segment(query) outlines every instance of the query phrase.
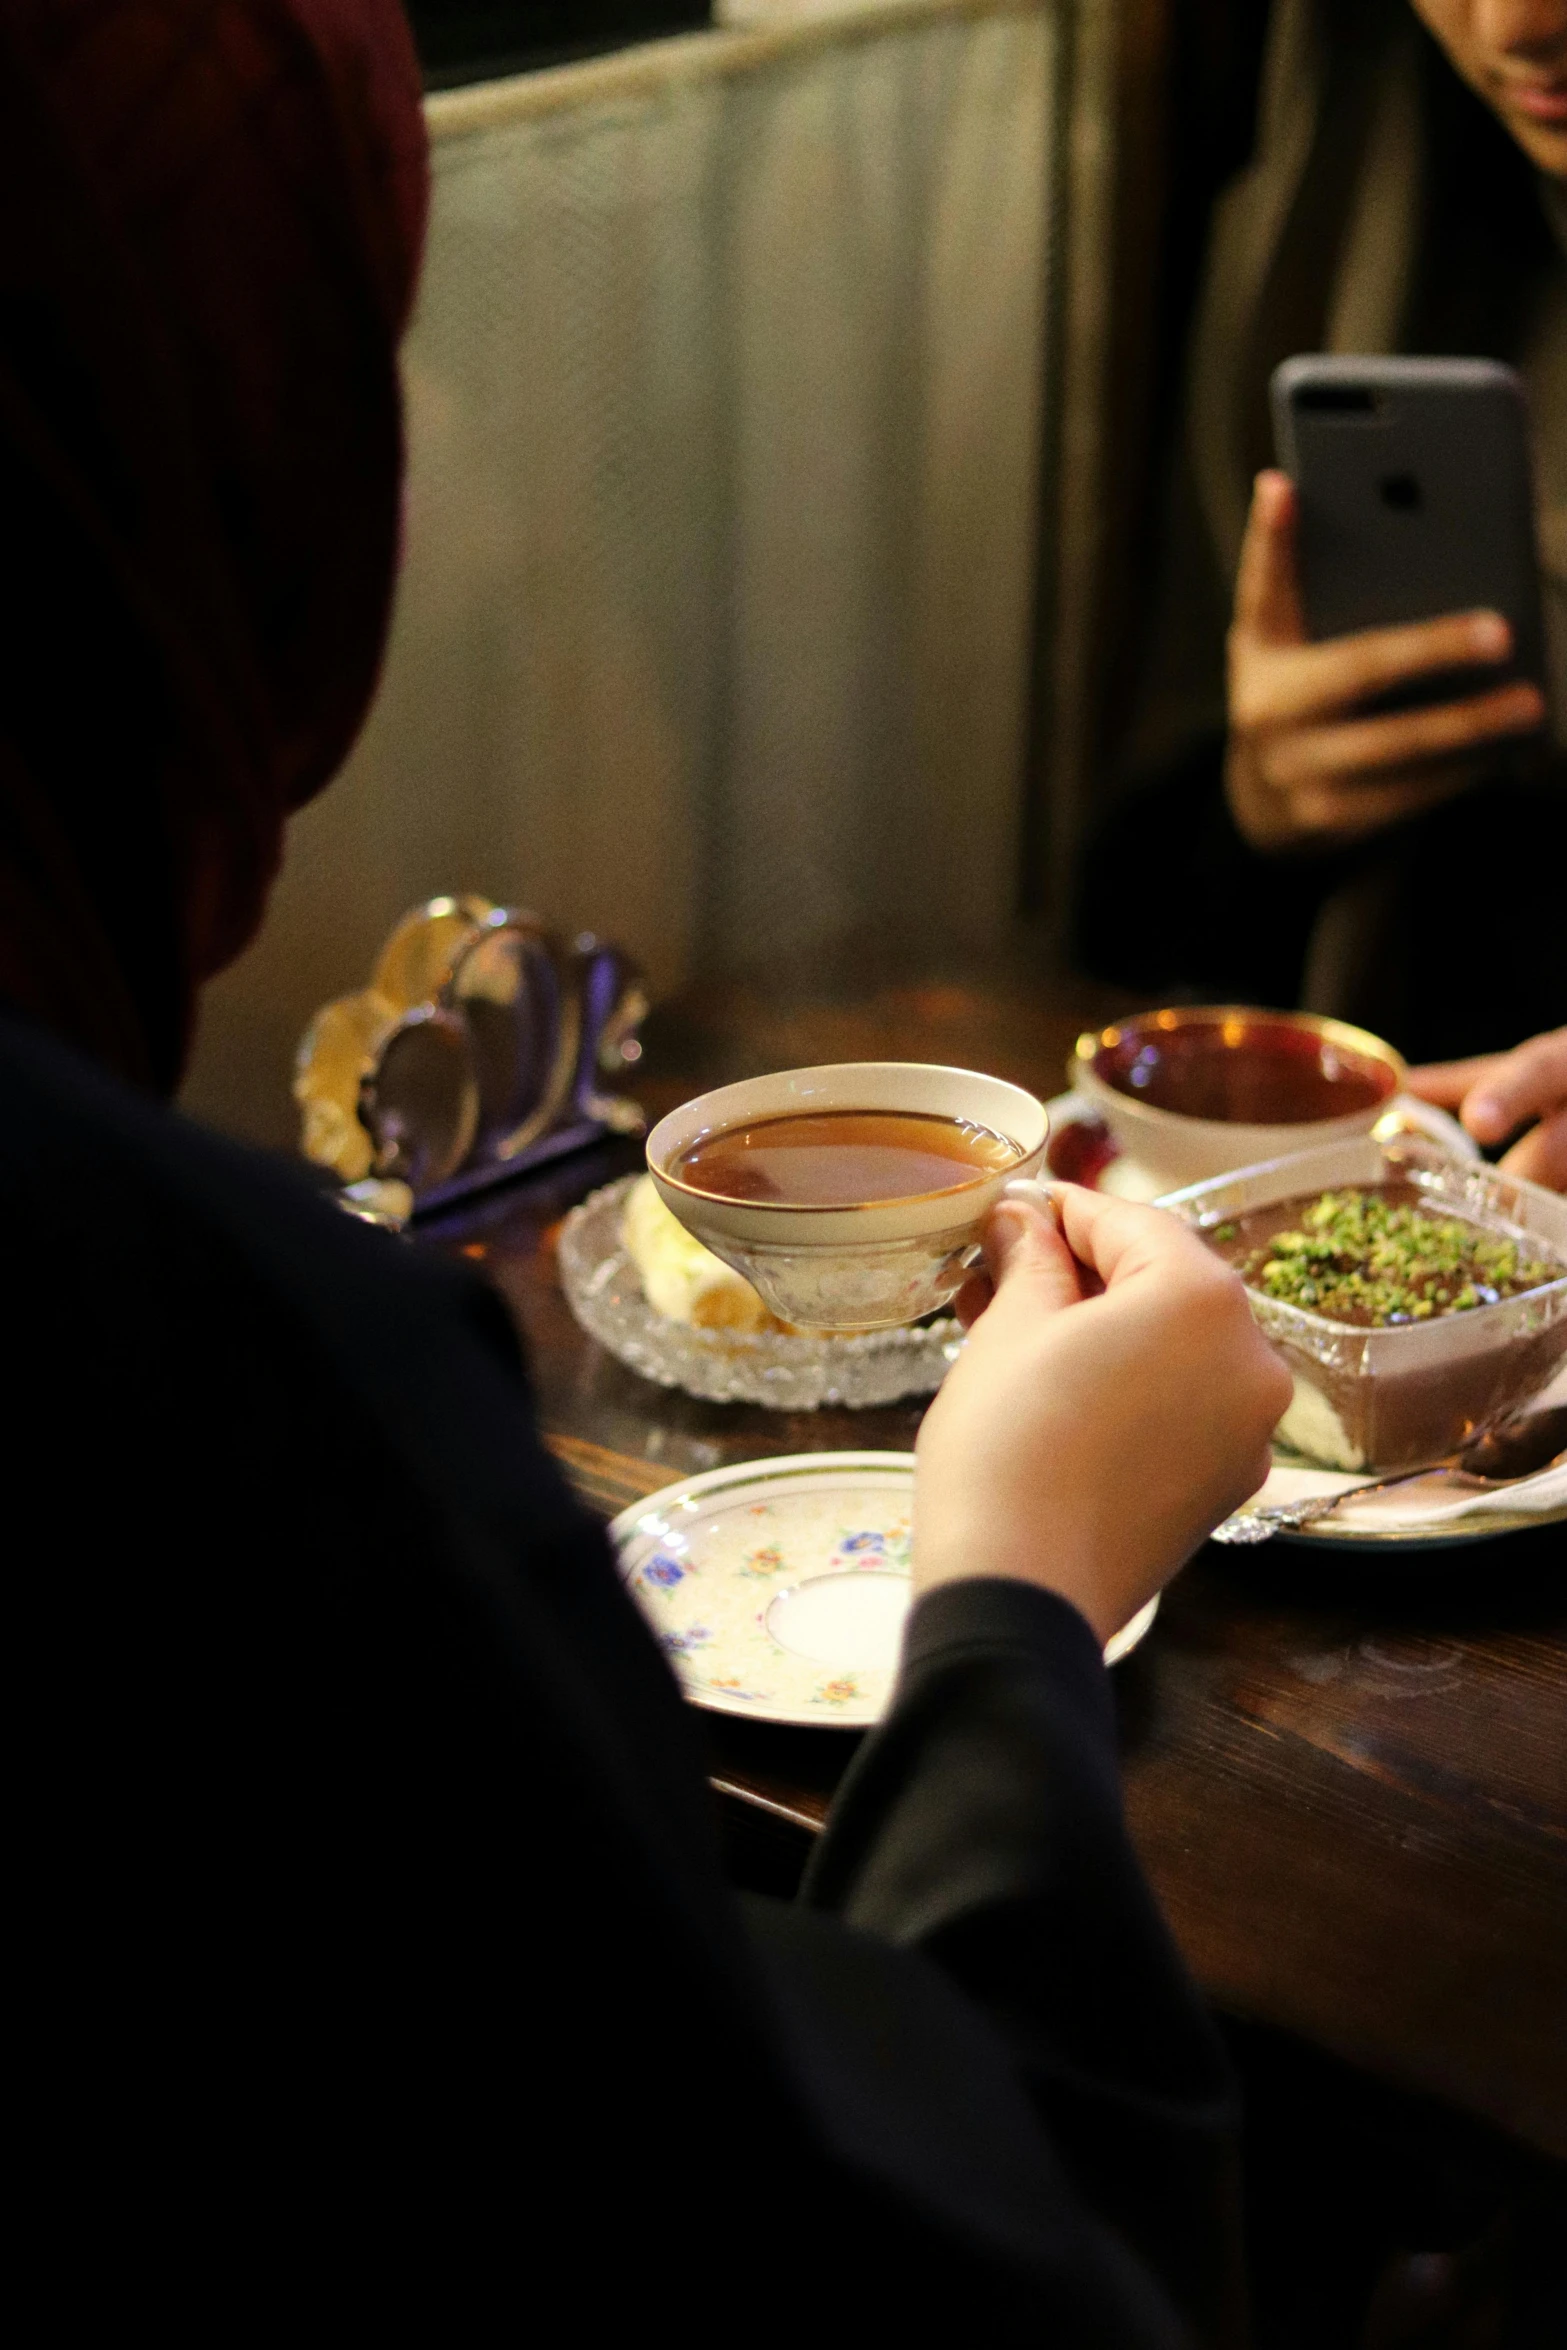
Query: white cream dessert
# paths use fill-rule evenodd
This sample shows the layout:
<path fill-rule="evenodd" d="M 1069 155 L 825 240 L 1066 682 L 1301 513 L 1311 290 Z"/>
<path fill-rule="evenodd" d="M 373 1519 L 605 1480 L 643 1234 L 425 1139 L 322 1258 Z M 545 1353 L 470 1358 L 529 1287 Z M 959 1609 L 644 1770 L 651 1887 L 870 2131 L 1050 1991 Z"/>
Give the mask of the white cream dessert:
<path fill-rule="evenodd" d="M 752 1285 L 695 1239 L 664 1204 L 649 1176 L 641 1177 L 628 1196 L 622 1220 L 622 1238 L 639 1275 L 649 1304 L 665 1318 L 706 1329 L 749 1334 L 788 1328 L 771 1314 Z"/>

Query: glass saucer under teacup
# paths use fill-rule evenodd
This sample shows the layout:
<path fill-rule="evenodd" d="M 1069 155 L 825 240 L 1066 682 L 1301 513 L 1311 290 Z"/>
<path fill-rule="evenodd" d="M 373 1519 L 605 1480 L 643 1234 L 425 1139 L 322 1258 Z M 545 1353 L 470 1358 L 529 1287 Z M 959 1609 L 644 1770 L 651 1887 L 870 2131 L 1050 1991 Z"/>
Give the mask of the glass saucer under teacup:
<path fill-rule="evenodd" d="M 629 1176 L 592 1194 L 564 1220 L 558 1252 L 565 1295 L 578 1322 L 612 1354 L 646 1378 L 709 1400 L 753 1403 L 780 1410 L 813 1410 L 825 1406 L 872 1407 L 934 1392 L 962 1346 L 962 1327 L 948 1314 L 921 1323 L 859 1334 L 746 1332 L 702 1328 L 661 1315 L 649 1303 L 621 1232 L 626 1200 L 640 1177 Z"/>

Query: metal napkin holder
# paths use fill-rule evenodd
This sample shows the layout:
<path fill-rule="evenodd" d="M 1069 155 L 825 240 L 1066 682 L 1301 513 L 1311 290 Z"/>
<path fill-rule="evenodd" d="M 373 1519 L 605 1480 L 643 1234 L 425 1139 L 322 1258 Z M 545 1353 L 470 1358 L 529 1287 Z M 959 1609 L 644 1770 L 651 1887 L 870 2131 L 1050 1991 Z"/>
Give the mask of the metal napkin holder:
<path fill-rule="evenodd" d="M 565 942 L 531 913 L 470 896 L 435 898 L 403 918 L 380 951 L 367 989 L 324 1005 L 309 1025 L 296 1056 L 293 1091 L 302 1113 L 301 1149 L 340 1180 L 343 1204 L 377 1222 L 396 1224 L 548 1162 L 610 1134 L 640 1134 L 646 1123 L 637 1103 L 605 1088 L 641 1057 L 636 1031 L 649 1006 L 639 969 L 621 950 L 585 933 Z"/>

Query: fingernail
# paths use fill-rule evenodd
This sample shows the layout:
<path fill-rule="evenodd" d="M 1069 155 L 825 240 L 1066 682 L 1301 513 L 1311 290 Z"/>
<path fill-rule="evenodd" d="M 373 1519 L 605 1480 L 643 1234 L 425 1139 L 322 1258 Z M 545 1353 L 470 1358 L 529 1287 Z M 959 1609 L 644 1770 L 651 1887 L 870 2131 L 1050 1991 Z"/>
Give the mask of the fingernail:
<path fill-rule="evenodd" d="M 1496 613 L 1481 613 L 1471 624 L 1471 642 L 1476 652 L 1484 656 L 1500 658 L 1509 651 L 1511 644 L 1511 632 L 1506 620 Z"/>
<path fill-rule="evenodd" d="M 1058 1187 L 1047 1179 L 1037 1178 L 1013 1178 L 1004 1187 L 1001 1201 L 1013 1204 L 1023 1204 L 1036 1211 L 1060 1230 L 1060 1214 L 1055 1192 Z"/>
<path fill-rule="evenodd" d="M 1497 1137 L 1507 1130 L 1508 1114 L 1505 1106 L 1499 1098 L 1488 1094 L 1472 1095 L 1464 1105 L 1464 1122 L 1477 1138 Z"/>

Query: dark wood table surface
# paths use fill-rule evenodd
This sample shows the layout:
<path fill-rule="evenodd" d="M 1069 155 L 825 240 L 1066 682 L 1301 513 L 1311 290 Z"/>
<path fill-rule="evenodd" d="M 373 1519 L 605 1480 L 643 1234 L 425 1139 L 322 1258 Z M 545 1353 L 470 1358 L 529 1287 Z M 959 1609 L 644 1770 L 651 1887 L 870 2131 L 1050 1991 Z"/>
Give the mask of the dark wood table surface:
<path fill-rule="evenodd" d="M 1116 1676 L 1129 1818 L 1136 1844 L 1196 1977 L 1227 2013 L 1284 2030 L 1395 2085 L 1425 2093 L 1546 2153 L 1567 2157 L 1567 1525 L 1515 1534 L 1439 1558 L 1390 1552 L 1350 1558 L 1280 1544 L 1233 1553 L 1207 1546 L 1167 1594 L 1153 1635 Z M 574 1323 L 557 1280 L 553 1243 L 561 1215 L 590 1189 L 640 1162 L 635 1144 L 600 1147 L 446 1218 L 427 1237 L 485 1264 L 527 1330 L 546 1435 L 582 1495 L 606 1516 L 675 1479 L 734 1460 L 810 1449 L 911 1447 L 921 1405 L 795 1414 L 707 1403 L 651 1385 L 609 1357 Z M 1016 970 L 939 984 L 873 984 L 801 998 L 758 987 L 716 990 L 654 1015 L 636 1091 L 654 1115 L 704 1087 L 770 1068 L 841 1059 L 921 1058 L 982 1068 L 1052 1095 L 1077 1029 L 1126 1005 Z M 722 1802 L 802 1843 L 816 1830 L 855 1742 L 852 1734 L 704 1716 L 712 1777 Z"/>

